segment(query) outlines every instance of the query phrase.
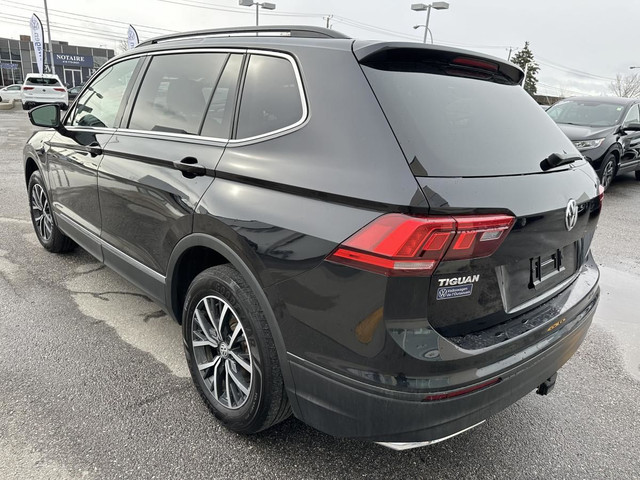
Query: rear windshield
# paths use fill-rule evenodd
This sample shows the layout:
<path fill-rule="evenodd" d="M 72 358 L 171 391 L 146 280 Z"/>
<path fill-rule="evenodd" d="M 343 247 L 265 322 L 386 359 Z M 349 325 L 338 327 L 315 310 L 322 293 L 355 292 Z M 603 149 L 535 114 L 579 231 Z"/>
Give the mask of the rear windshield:
<path fill-rule="evenodd" d="M 482 80 L 421 72 L 389 70 L 363 66 L 364 71 L 409 162 L 419 161 L 428 176 L 483 176 L 510 175 L 543 172 L 539 164 L 552 153 L 577 153 L 574 147 L 553 121 L 520 86 L 500 84 Z"/>
<path fill-rule="evenodd" d="M 625 109 L 624 105 L 594 100 L 568 100 L 557 103 L 548 109 L 547 114 L 558 123 L 595 127 L 600 126 L 606 127 L 613 126 L 620 123 Z"/>
<path fill-rule="evenodd" d="M 60 84 L 58 80 L 54 78 L 31 77 L 26 79 L 26 84 L 33 85 L 55 86 L 59 86 Z"/>

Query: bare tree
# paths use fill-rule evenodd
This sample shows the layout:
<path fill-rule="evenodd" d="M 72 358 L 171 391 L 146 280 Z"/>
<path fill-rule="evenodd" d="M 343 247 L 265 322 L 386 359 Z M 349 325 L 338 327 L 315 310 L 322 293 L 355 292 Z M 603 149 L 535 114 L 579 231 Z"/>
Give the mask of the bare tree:
<path fill-rule="evenodd" d="M 116 54 L 120 54 L 125 52 L 129 49 L 127 40 L 119 40 L 116 47 Z"/>
<path fill-rule="evenodd" d="M 640 75 L 636 74 L 630 74 L 623 77 L 620 73 L 616 75 L 616 80 L 611 83 L 609 87 L 610 91 L 615 95 L 621 97 L 626 97 L 631 98 L 640 96 Z"/>

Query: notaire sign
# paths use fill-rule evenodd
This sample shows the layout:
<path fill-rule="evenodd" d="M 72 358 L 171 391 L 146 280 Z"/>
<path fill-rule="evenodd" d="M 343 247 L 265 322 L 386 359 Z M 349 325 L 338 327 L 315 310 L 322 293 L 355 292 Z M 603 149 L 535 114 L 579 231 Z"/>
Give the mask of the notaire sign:
<path fill-rule="evenodd" d="M 84 67 L 93 67 L 93 57 L 91 56 L 70 54 L 60 53 L 54 53 L 54 63 L 58 65 L 64 65 Z"/>

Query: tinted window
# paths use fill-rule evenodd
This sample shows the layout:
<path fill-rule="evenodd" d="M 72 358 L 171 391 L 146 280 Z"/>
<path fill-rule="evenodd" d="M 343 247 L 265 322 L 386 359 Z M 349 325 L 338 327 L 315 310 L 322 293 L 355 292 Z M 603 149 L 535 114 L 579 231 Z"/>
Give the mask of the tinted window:
<path fill-rule="evenodd" d="M 202 130 L 200 135 L 217 138 L 228 138 L 234 107 L 235 95 L 239 73 L 242 62 L 242 55 L 231 55 L 227 63 L 210 102 Z"/>
<path fill-rule="evenodd" d="M 6 88 L 8 89 L 6 90 L 11 91 L 16 91 L 21 90 L 21 86 L 17 85 L 14 85 Z"/>
<path fill-rule="evenodd" d="M 429 176 L 490 176 L 541 172 L 540 162 L 552 153 L 577 152 L 572 144 L 549 117 L 519 85 L 504 85 L 483 80 L 420 72 L 408 72 L 409 65 L 395 65 L 400 71 L 363 67 L 408 161 L 418 160 Z"/>
<path fill-rule="evenodd" d="M 301 119 L 303 112 L 299 88 L 292 65 L 288 60 L 277 57 L 258 55 L 252 55 L 250 58 L 242 95 L 237 130 L 237 138 L 247 138 L 275 131 L 293 124 Z"/>
<path fill-rule="evenodd" d="M 100 74 L 79 97 L 71 125 L 78 126 L 103 127 L 116 128 L 116 118 L 127 86 L 139 59 L 130 59 L 111 66 Z"/>
<path fill-rule="evenodd" d="M 547 110 L 548 115 L 558 123 L 586 126 L 613 126 L 620 122 L 625 106 L 615 103 L 609 103 L 598 100 L 568 100 L 557 103 Z"/>
<path fill-rule="evenodd" d="M 51 86 L 60 86 L 60 82 L 56 78 L 36 77 L 30 77 L 26 79 L 26 84 L 30 85 Z"/>
<path fill-rule="evenodd" d="M 196 53 L 192 54 L 161 55 L 153 58 L 145 76 L 135 103 L 129 125 L 131 129 L 194 134 L 198 134 L 203 120 L 206 109 L 223 66 L 228 55 L 213 53 Z"/>

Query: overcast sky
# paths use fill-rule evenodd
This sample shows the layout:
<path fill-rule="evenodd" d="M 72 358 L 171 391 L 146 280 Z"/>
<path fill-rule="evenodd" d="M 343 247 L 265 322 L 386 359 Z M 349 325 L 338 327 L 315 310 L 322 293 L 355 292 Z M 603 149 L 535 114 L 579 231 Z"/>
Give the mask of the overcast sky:
<path fill-rule="evenodd" d="M 437 43 L 476 50 L 507 59 L 509 48 L 520 49 L 527 40 L 540 67 L 538 91 L 545 94 L 607 94 L 608 86 L 618 73 L 630 74 L 629 66 L 640 65 L 640 0 L 450 0 L 449 10 L 432 11 L 430 28 Z M 119 38 L 126 39 L 127 23 L 136 25 L 141 41 L 169 31 L 179 31 L 255 24 L 255 11 L 251 8 L 238 6 L 238 0 L 48 0 L 52 39 L 83 45 L 116 47 Z M 334 15 L 330 22 L 333 28 L 356 38 L 422 41 L 423 30 L 411 28 L 425 21 L 425 12 L 413 12 L 410 7 L 412 0 L 271 0 L 278 5 L 274 12 L 261 11 L 260 24 L 294 24 L 325 25 L 327 15 Z M 19 34 L 29 34 L 28 19 L 32 13 L 42 13 L 43 0 L 0 0 L 0 37 L 18 38 Z"/>

